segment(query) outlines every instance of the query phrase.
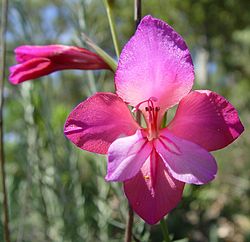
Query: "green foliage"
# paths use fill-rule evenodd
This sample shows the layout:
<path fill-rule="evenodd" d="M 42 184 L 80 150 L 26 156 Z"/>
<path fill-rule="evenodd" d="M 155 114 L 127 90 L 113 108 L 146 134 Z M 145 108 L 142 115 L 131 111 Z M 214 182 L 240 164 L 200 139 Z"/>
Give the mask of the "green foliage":
<path fill-rule="evenodd" d="M 64 71 L 16 87 L 6 83 L 4 120 L 7 181 L 10 205 L 11 236 L 13 241 L 24 242 L 40 242 L 123 241 L 127 209 L 127 202 L 120 184 L 115 183 L 109 184 L 104 181 L 106 165 L 105 158 L 79 150 L 66 140 L 63 134 L 63 127 L 65 119 L 74 106 L 95 91 L 113 91 L 114 87 L 112 74 L 106 71 L 100 72 Z M 204 0 L 200 1 L 188 0 L 150 0 L 142 1 L 144 14 L 150 14 L 167 21 L 182 34 L 191 50 L 197 71 L 202 64 L 206 66 L 203 83 L 198 74 L 196 87 L 214 90 L 226 96 L 238 110 L 246 129 L 242 137 L 230 147 L 215 153 L 219 166 L 218 178 L 210 184 L 201 187 L 187 185 L 182 201 L 176 209 L 168 215 L 169 230 L 176 240 L 188 237 L 189 241 L 202 242 L 232 241 L 236 242 L 250 241 L 250 207 L 249 152 L 250 138 L 247 131 L 250 127 L 250 98 L 249 87 L 250 71 L 249 67 L 250 59 L 249 1 L 237 0 Z M 13 48 L 22 44 L 46 44 L 57 43 L 84 46 L 82 35 L 83 31 L 108 53 L 115 58 L 115 53 L 104 7 L 101 1 L 94 0 L 50 1 L 10 0 L 8 35 L 8 67 L 14 64 Z M 133 3 L 125 1 L 112 1 L 119 40 L 123 46 L 134 32 L 133 11 Z M 133 230 L 136 241 L 162 241 L 162 237 L 159 225 L 149 227 L 140 218 L 136 217 Z M 207 57 L 202 63 L 197 61 L 202 49 Z M 3 241 L 3 226 L 0 222 L 0 241 Z"/>

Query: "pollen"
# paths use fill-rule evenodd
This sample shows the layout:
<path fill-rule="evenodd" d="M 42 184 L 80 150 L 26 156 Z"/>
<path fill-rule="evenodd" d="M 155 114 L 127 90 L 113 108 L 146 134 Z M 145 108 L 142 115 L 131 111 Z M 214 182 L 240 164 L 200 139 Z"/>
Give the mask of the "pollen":
<path fill-rule="evenodd" d="M 149 175 L 145 175 L 144 178 L 145 180 L 149 180 L 150 178 L 150 176 Z"/>

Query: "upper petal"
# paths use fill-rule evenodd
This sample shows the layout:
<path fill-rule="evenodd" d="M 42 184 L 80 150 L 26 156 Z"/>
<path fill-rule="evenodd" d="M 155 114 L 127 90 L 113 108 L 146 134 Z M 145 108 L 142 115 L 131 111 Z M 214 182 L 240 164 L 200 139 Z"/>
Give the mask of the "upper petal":
<path fill-rule="evenodd" d="M 97 93 L 81 103 L 71 112 L 65 123 L 64 132 L 67 137 L 75 144 L 82 149 L 93 152 L 102 154 L 106 154 L 111 143 L 119 137 L 131 135 L 135 133 L 139 126 L 135 121 L 126 105 L 117 95 L 110 93 Z"/>
<path fill-rule="evenodd" d="M 144 135 L 142 130 L 138 130 L 134 135 L 117 139 L 110 146 L 108 152 L 108 162 L 106 180 L 111 181 L 124 181 L 129 179 L 135 176 L 139 171 L 143 164 L 149 156 L 152 150 L 152 145 L 148 141 L 147 137 Z"/>
<path fill-rule="evenodd" d="M 216 162 L 214 158 L 210 153 L 200 146 L 196 144 L 186 140 L 180 138 L 174 135 L 166 129 L 161 131 L 159 138 L 155 142 L 155 147 L 157 151 L 162 158 L 171 175 L 176 179 L 186 183 L 199 184 L 204 184 L 214 179 L 217 172 L 217 166 Z"/>
<path fill-rule="evenodd" d="M 243 132 L 244 128 L 240 120 L 236 109 L 224 98 L 216 93 L 206 90 L 197 90 L 190 93 L 185 97 L 180 102 L 174 118 L 168 126 L 169 130 L 178 136 L 196 143 L 211 151 L 223 148 L 232 142 Z"/>
<path fill-rule="evenodd" d="M 18 46 L 15 50 L 16 60 L 18 63 L 22 63 L 31 59 L 39 57 L 50 58 L 56 55 L 58 55 L 62 53 L 64 51 L 69 48 L 68 46 L 58 45 L 47 45 L 43 46 L 33 45 L 21 45 L 23 46 Z"/>
<path fill-rule="evenodd" d="M 134 36 L 131 38 L 122 51 L 115 76 L 115 81 L 117 93 L 123 100 L 134 106 L 141 102 L 153 97 L 158 100 L 156 105 L 160 106 L 164 110 L 169 107 L 175 105 L 184 96 L 190 91 L 193 84 L 194 74 L 194 70 L 191 57 L 188 49 L 182 37 L 163 21 L 151 17 L 151 16 L 147 16 L 142 19 Z"/>
<path fill-rule="evenodd" d="M 164 216 L 174 208 L 175 208 L 181 199 L 184 186 L 184 183 L 177 180 L 172 177 L 164 165 L 162 160 L 157 153 L 153 151 L 151 155 L 147 160 L 142 167 L 140 172 L 136 176 L 129 180 L 124 183 L 124 187 L 125 193 L 134 211 L 143 219 L 149 224 L 154 224 L 161 220 Z M 154 168 L 151 166 L 155 166 Z"/>
<path fill-rule="evenodd" d="M 43 46 L 29 45 L 23 45 L 25 46 L 20 46 L 15 49 L 16 59 L 19 64 L 32 59 L 41 57 L 50 59 L 55 65 L 57 70 L 64 69 L 81 69 L 85 70 L 100 69 L 111 69 L 103 60 L 103 59 L 96 54 L 84 48 L 77 47 L 73 46 L 59 45 L 47 45 Z"/>

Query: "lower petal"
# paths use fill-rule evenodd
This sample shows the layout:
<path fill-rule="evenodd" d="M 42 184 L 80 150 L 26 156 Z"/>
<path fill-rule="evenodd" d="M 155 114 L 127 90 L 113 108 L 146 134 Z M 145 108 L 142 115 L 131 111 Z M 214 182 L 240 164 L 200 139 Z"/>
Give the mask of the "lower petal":
<path fill-rule="evenodd" d="M 135 176 L 139 171 L 143 164 L 149 156 L 152 150 L 152 145 L 148 141 L 147 137 L 144 135 L 142 130 L 138 130 L 135 134 L 131 136 L 120 138 L 114 141 L 109 148 L 108 153 L 108 163 L 106 180 L 111 181 L 124 181 L 129 179 Z"/>
<path fill-rule="evenodd" d="M 155 142 L 155 146 L 157 151 L 162 158 L 171 175 L 176 179 L 186 183 L 197 184 L 204 184 L 214 179 L 217 172 L 217 166 L 216 162 L 214 158 L 210 153 L 200 146 L 196 144 L 186 140 L 180 138 L 174 135 L 166 129 L 162 130 L 159 138 Z"/>
<path fill-rule="evenodd" d="M 54 71 L 55 71 L 52 64 L 50 60 L 45 58 L 34 58 L 24 63 L 20 64 L 10 67 L 10 74 L 9 79 L 12 84 L 18 84 L 23 82 L 27 80 L 35 79 L 49 74 Z"/>
<path fill-rule="evenodd" d="M 162 160 L 158 154 L 154 151 L 153 151 L 150 158 L 149 157 L 142 167 L 140 172 L 133 178 L 125 182 L 124 183 L 124 187 L 125 193 L 134 211 L 143 219 L 149 224 L 155 224 L 159 221 L 168 213 L 175 208 L 181 199 L 184 186 L 184 183 L 177 180 L 172 177 L 164 165 Z"/>

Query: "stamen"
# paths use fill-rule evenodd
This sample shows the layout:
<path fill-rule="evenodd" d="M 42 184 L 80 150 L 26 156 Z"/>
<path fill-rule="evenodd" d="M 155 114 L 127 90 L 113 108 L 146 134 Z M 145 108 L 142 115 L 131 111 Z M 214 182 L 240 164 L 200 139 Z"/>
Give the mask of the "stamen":
<path fill-rule="evenodd" d="M 152 117 L 152 107 L 146 107 L 145 109 L 149 114 L 149 123 L 151 123 L 153 118 Z"/>
<path fill-rule="evenodd" d="M 150 97 L 150 101 L 151 100 L 155 102 L 157 102 L 159 100 L 155 97 Z"/>
<path fill-rule="evenodd" d="M 158 137 L 158 128 L 159 130 L 158 123 L 158 114 L 160 109 L 157 105 L 157 107 L 155 107 L 155 101 L 156 103 L 158 99 L 154 97 L 150 97 L 149 99 L 141 102 L 137 105 L 135 107 L 133 111 L 137 111 L 140 107 L 142 104 L 147 103 L 145 106 L 145 110 L 148 114 L 146 116 L 147 127 L 148 135 L 148 140 L 150 141 Z"/>
<path fill-rule="evenodd" d="M 139 108 L 143 103 L 148 102 L 149 105 L 148 106 L 152 105 L 153 108 L 153 102 L 156 102 L 158 99 L 155 97 L 151 97 L 147 100 L 143 101 L 136 105 L 132 111 L 133 112 L 138 111 Z"/>
<path fill-rule="evenodd" d="M 154 107 L 154 105 L 152 101 L 149 101 L 148 104 L 149 106 L 144 109 L 148 112 L 148 133 L 149 131 L 148 139 L 151 140 L 157 137 L 158 135 L 158 115 L 160 108 L 158 107 Z"/>

